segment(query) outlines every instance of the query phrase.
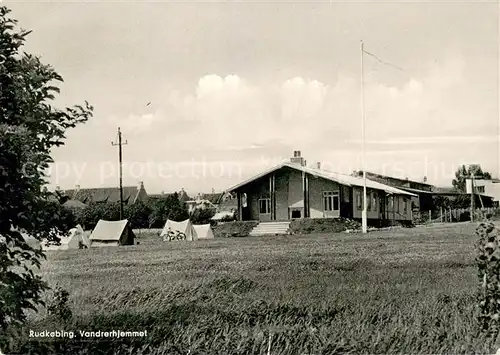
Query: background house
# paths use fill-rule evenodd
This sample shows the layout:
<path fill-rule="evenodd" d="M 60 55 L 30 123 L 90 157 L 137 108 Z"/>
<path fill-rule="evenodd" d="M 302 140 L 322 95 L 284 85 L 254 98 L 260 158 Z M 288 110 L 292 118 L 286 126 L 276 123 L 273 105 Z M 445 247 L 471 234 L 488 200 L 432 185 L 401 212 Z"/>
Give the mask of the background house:
<path fill-rule="evenodd" d="M 65 190 L 64 193 L 68 196 L 70 200 L 79 202 L 87 205 L 93 203 L 113 203 L 120 202 L 120 187 L 92 188 L 81 188 L 77 184 L 74 189 Z M 123 196 L 124 204 L 130 205 L 138 201 L 146 202 L 148 198 L 148 195 L 145 189 L 142 181 L 136 186 L 123 186 Z"/>
<path fill-rule="evenodd" d="M 258 220 L 262 221 L 281 220 L 289 220 L 297 218 L 361 218 L 363 202 L 363 179 L 355 176 L 340 174 L 322 170 L 319 163 L 315 168 L 306 168 L 306 162 L 299 151 L 295 151 L 289 162 L 284 162 L 269 170 L 263 172 L 227 190 L 237 195 L 238 215 L 240 220 Z M 371 180 L 367 180 L 367 209 L 368 219 L 372 221 L 394 220 L 405 221 L 411 220 L 411 203 L 410 198 L 418 195 Z M 247 206 L 243 208 L 242 197 L 246 196 Z"/>
<path fill-rule="evenodd" d="M 411 198 L 412 204 L 412 209 L 418 211 L 428 211 L 433 209 L 433 192 L 434 186 L 425 182 L 421 182 L 413 180 L 409 180 L 408 178 L 403 179 L 370 172 L 365 172 L 368 179 L 376 181 L 417 195 Z M 353 173 L 354 176 L 363 177 L 363 171 L 357 171 Z"/>
<path fill-rule="evenodd" d="M 487 196 L 492 198 L 495 205 L 499 206 L 500 196 L 500 179 L 474 179 L 473 184 L 474 182 L 474 193 L 483 196 Z M 472 179 L 466 179 L 466 190 L 467 194 L 471 194 L 472 190 Z"/>

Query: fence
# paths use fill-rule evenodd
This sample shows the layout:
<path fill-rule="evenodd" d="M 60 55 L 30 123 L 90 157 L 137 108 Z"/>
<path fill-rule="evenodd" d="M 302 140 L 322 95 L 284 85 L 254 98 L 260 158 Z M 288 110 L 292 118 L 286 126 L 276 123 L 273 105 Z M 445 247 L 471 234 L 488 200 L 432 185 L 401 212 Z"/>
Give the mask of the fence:
<path fill-rule="evenodd" d="M 471 220 L 470 215 L 471 209 L 469 208 L 456 209 L 446 208 L 442 208 L 438 210 L 428 211 L 413 211 L 413 222 L 416 224 L 437 223 L 442 222 L 440 223 L 462 222 Z M 481 220 L 489 215 L 494 216 L 500 216 L 500 208 L 496 207 L 490 207 L 486 208 L 476 208 L 474 211 L 474 220 Z"/>

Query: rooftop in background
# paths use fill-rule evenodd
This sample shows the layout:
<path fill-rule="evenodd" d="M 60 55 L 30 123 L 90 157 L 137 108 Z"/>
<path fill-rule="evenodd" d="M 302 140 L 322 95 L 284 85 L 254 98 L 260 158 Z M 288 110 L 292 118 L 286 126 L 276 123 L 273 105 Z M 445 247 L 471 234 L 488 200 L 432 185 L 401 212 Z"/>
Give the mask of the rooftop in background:
<path fill-rule="evenodd" d="M 430 192 L 434 186 L 425 181 L 421 181 L 411 180 L 407 178 L 399 178 L 385 175 L 376 173 L 368 172 L 367 170 L 366 174 L 367 178 L 383 183 L 388 184 L 392 186 L 412 189 L 426 191 Z M 363 175 L 363 171 L 357 171 L 353 173 L 355 176 L 362 177 Z"/>
<path fill-rule="evenodd" d="M 120 187 L 82 188 L 78 185 L 73 189 L 65 190 L 64 194 L 68 196 L 73 201 L 78 201 L 85 204 L 94 203 L 115 203 L 120 201 Z M 147 193 L 144 187 L 143 182 L 139 182 L 138 186 L 123 186 L 123 199 L 125 204 L 132 204 L 139 200 L 144 200 L 148 198 Z"/>

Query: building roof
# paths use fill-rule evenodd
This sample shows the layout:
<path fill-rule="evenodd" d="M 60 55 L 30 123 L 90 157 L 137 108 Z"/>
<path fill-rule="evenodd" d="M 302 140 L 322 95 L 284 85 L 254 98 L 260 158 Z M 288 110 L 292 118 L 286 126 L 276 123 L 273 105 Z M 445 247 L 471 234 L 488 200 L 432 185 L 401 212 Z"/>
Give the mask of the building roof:
<path fill-rule="evenodd" d="M 210 201 L 213 204 L 219 204 L 224 194 L 224 192 L 219 192 L 221 193 L 209 193 L 203 194 L 201 195 L 201 199 Z"/>
<path fill-rule="evenodd" d="M 331 172 L 326 170 L 318 169 L 302 166 L 298 164 L 289 162 L 284 162 L 272 168 L 267 170 L 228 189 L 227 192 L 231 192 L 266 175 L 282 168 L 286 167 L 328 180 L 347 186 L 354 186 L 363 187 L 364 185 L 363 177 L 357 177 L 349 175 Z M 391 194 L 396 194 L 414 196 L 418 195 L 374 181 L 366 179 L 366 184 L 367 188 L 381 190 Z"/>
<path fill-rule="evenodd" d="M 104 202 L 111 203 L 120 202 L 120 191 L 119 187 L 113 187 L 111 188 L 90 188 L 74 189 L 66 190 L 65 193 L 69 196 L 71 200 L 76 200 L 86 204 L 91 203 Z M 139 193 L 138 186 L 123 186 L 123 201 L 126 203 L 134 203 Z"/>
<path fill-rule="evenodd" d="M 386 175 L 366 171 L 366 175 L 373 175 L 371 176 L 387 179 L 397 180 L 403 182 L 407 182 L 414 183 L 431 187 L 432 185 L 425 182 L 418 181 L 414 180 L 404 179 Z M 358 174 L 362 175 L 363 172 L 359 170 Z"/>

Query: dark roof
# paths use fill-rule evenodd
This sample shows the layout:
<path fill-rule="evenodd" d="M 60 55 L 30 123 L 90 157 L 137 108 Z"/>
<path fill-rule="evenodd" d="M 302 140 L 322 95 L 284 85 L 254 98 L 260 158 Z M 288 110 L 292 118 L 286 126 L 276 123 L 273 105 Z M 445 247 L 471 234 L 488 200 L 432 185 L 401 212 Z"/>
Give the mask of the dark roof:
<path fill-rule="evenodd" d="M 174 193 L 164 193 L 162 194 L 149 194 L 148 196 L 149 198 L 158 199 L 165 199 L 169 197 L 174 195 Z"/>
<path fill-rule="evenodd" d="M 224 194 L 223 192 L 219 193 L 212 193 L 202 194 L 200 199 L 207 200 L 213 204 L 219 204 Z"/>
<path fill-rule="evenodd" d="M 120 190 L 117 186 L 112 188 L 86 188 L 75 190 L 77 189 L 66 190 L 65 192 L 72 200 L 76 200 L 86 204 L 91 203 L 105 202 L 110 203 L 120 202 Z M 139 192 L 137 186 L 127 186 L 123 188 L 123 199 L 125 203 L 133 203 Z"/>
<path fill-rule="evenodd" d="M 442 194 L 462 194 L 453 187 L 434 187 L 433 191 L 431 192 Z"/>
<path fill-rule="evenodd" d="M 370 175 L 374 177 L 377 177 L 387 179 L 397 180 L 397 181 L 414 183 L 426 186 L 434 186 L 425 182 L 418 181 L 400 178 L 380 174 L 367 171 L 366 170 L 366 175 L 368 176 Z M 357 172 L 359 176 L 362 176 L 363 172 L 362 171 L 358 171 L 360 172 Z"/>
<path fill-rule="evenodd" d="M 181 191 L 177 194 L 179 195 L 179 200 L 182 202 L 186 202 L 192 200 L 192 198 L 188 196 L 188 195 L 185 191 Z"/>

